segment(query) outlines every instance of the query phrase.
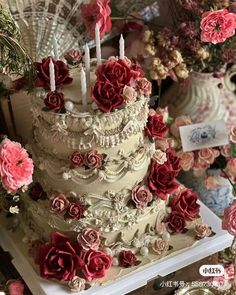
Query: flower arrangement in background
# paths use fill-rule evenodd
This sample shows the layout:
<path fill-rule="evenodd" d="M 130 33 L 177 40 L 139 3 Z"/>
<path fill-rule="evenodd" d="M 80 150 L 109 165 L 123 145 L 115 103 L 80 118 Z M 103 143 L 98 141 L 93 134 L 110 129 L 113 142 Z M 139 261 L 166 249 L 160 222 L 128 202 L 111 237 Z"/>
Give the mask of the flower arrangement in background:
<path fill-rule="evenodd" d="M 5 196 L 7 197 L 2 200 L 10 200 L 9 204 L 6 205 L 9 212 L 13 214 L 20 212 L 18 206 L 19 199 L 18 190 L 26 190 L 28 186 L 32 181 L 32 177 L 34 169 L 33 162 L 26 150 L 22 147 L 20 143 L 15 142 L 5 138 L 0 145 L 0 180 L 2 187 L 2 194 L 1 198 Z"/>

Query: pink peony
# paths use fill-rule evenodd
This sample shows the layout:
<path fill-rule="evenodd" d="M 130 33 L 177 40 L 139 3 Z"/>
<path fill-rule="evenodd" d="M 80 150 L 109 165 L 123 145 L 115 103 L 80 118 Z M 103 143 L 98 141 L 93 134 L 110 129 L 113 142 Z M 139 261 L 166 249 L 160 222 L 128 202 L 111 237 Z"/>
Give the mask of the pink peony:
<path fill-rule="evenodd" d="M 233 201 L 233 202 L 230 206 L 225 209 L 223 218 L 222 223 L 222 227 L 223 229 L 228 231 L 231 235 L 236 236 L 236 201 Z"/>
<path fill-rule="evenodd" d="M 32 182 L 32 176 L 34 167 L 32 159 L 29 156 L 26 150 L 22 147 L 20 143 L 14 142 L 8 139 L 4 139 L 0 145 L 0 176 L 3 187 L 9 192 L 15 192 L 23 186 L 28 185 Z"/>
<path fill-rule="evenodd" d="M 91 228 L 86 228 L 78 235 L 77 239 L 79 243 L 85 251 L 90 249 L 94 250 L 98 250 L 99 246 L 101 241 L 100 240 L 99 233 L 95 230 Z"/>
<path fill-rule="evenodd" d="M 210 42 L 214 44 L 225 42 L 228 38 L 232 37 L 235 33 L 236 25 L 236 16 L 234 13 L 230 13 L 227 9 L 223 9 L 215 11 L 210 11 L 203 14 L 201 22 L 201 41 L 204 42 Z"/>
<path fill-rule="evenodd" d="M 109 6 L 109 0 L 93 0 L 88 4 L 84 4 L 81 11 L 81 16 L 85 26 L 87 29 L 91 37 L 95 37 L 95 29 L 96 23 L 98 23 L 100 31 L 100 37 L 103 38 L 105 34 L 105 33 L 110 32 L 112 25 L 110 17 L 111 11 L 110 7 Z"/>
<path fill-rule="evenodd" d="M 189 116 L 179 116 L 181 117 L 177 117 L 174 121 L 170 128 L 170 131 L 175 138 L 179 138 L 180 136 L 180 134 L 179 127 L 189 125 L 193 124 L 192 123 L 192 122 Z"/>

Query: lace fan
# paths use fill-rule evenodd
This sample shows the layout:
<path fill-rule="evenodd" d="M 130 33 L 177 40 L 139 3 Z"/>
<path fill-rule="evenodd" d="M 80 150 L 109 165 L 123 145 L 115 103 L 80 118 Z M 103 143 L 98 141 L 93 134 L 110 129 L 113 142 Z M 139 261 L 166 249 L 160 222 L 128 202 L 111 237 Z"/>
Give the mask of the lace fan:
<path fill-rule="evenodd" d="M 68 50 L 72 48 L 77 48 L 89 41 L 86 38 L 86 31 L 82 23 L 80 15 L 81 7 L 83 3 L 83 0 L 46 0 L 42 1 L 36 0 L 6 0 L 7 3 L 12 14 L 20 29 L 24 45 L 28 50 L 29 54 L 33 60 L 40 60 L 46 56 L 53 54 L 53 38 L 57 39 L 58 47 L 58 54 L 60 56 Z"/>

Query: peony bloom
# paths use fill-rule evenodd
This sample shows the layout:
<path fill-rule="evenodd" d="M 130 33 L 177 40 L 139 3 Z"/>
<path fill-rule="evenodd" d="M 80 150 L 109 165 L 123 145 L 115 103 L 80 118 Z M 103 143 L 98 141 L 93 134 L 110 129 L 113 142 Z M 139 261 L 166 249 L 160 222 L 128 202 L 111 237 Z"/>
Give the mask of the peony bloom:
<path fill-rule="evenodd" d="M 4 139 L 0 145 L 0 176 L 2 185 L 7 191 L 11 193 L 16 191 L 23 186 L 29 185 L 32 181 L 33 168 L 34 168 L 32 159 L 29 156 L 26 150 L 22 147 L 20 143 L 14 142 L 8 139 Z"/>
<path fill-rule="evenodd" d="M 222 223 L 222 227 L 223 229 L 228 231 L 231 235 L 236 236 L 236 201 L 234 201 L 230 206 L 225 209 L 223 218 Z"/>
<path fill-rule="evenodd" d="M 100 37 L 103 38 L 105 34 L 105 33 L 110 32 L 112 25 L 110 17 L 111 11 L 110 7 L 109 6 L 109 0 L 93 0 L 88 4 L 84 4 L 81 11 L 81 16 L 85 26 L 86 27 L 88 31 L 90 36 L 93 37 L 95 36 L 95 27 L 97 23 L 98 23 L 100 31 Z"/>
<path fill-rule="evenodd" d="M 209 42 L 215 44 L 224 42 L 235 34 L 236 24 L 236 16 L 234 13 L 230 13 L 227 9 L 223 9 L 215 11 L 210 11 L 203 14 L 201 22 L 201 41 L 204 42 Z"/>

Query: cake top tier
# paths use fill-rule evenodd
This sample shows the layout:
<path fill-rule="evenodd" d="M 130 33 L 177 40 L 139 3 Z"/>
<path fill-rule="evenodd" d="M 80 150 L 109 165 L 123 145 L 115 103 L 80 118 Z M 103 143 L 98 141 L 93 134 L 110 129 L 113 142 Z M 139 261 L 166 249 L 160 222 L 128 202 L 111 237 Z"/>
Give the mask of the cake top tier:
<path fill-rule="evenodd" d="M 85 70 L 82 60 L 75 66 L 71 67 L 61 60 L 56 60 L 51 57 L 47 57 L 40 63 L 35 63 L 37 74 L 35 83 L 36 89 L 36 99 L 41 98 L 42 109 L 51 113 L 64 114 L 69 113 L 73 115 L 81 117 L 102 115 L 102 113 L 107 113 L 116 112 L 127 107 L 134 104 L 145 96 L 148 97 L 151 92 L 151 84 L 144 76 L 144 74 L 139 64 L 130 60 L 125 57 L 123 59 L 112 57 L 99 66 L 96 66 L 96 60 L 92 59 L 90 63 L 85 63 Z"/>

